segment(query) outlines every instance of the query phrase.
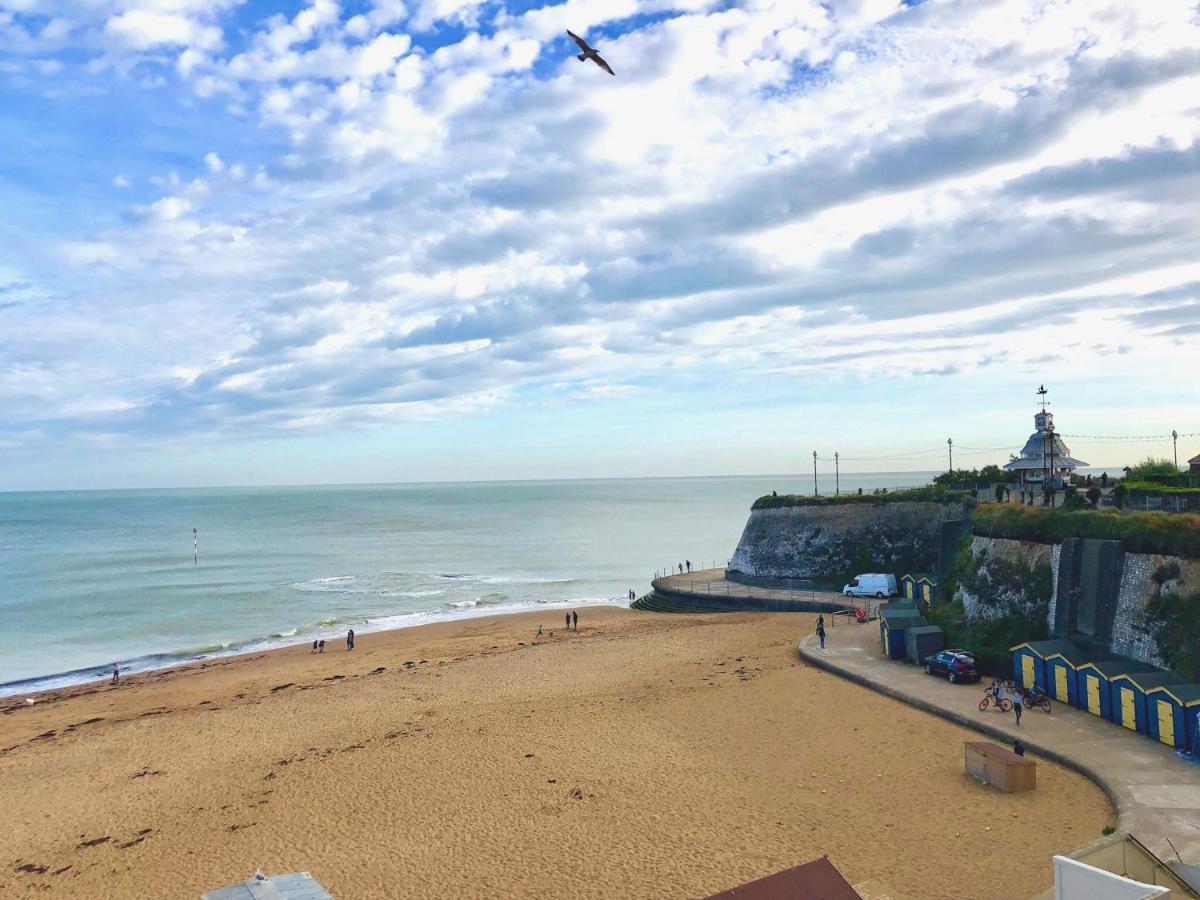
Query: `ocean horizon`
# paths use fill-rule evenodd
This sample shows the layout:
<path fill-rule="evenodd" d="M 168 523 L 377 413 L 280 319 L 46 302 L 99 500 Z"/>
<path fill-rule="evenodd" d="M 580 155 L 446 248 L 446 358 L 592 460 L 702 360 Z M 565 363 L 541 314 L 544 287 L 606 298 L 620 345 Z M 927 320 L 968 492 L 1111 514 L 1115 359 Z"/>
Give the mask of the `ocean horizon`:
<path fill-rule="evenodd" d="M 546 609 L 548 628 L 557 625 L 563 608 L 597 604 L 626 605 L 629 589 L 643 593 L 655 571 L 689 559 L 695 568 L 723 565 L 732 554 L 754 499 L 763 494 L 812 491 L 811 475 L 786 475 L 262 487 L 134 489 L 0 493 L 0 609 L 10 641 L 0 660 L 0 697 L 43 690 L 105 678 L 116 660 L 125 672 L 147 671 L 199 659 L 343 637 L 350 627 L 358 634 L 480 615 Z M 934 472 L 843 473 L 842 492 L 927 484 Z M 820 476 L 821 492 L 834 492 L 833 476 Z"/>

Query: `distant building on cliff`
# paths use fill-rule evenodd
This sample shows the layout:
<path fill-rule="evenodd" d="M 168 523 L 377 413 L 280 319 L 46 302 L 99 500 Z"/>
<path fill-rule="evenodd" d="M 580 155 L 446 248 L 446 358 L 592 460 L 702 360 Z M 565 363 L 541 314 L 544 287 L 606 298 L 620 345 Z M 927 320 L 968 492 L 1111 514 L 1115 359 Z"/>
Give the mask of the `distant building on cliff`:
<path fill-rule="evenodd" d="M 1087 466 L 1086 462 L 1071 457 L 1069 449 L 1054 428 L 1053 414 L 1046 409 L 1045 396 L 1047 392 L 1043 385 L 1038 392 L 1042 399 L 1042 408 L 1034 417 L 1036 431 L 1030 436 L 1017 457 L 1002 467 L 1006 470 L 1018 472 L 1021 489 L 1030 490 L 1044 486 L 1058 488 L 1069 481 L 1069 477 L 1076 468 Z"/>

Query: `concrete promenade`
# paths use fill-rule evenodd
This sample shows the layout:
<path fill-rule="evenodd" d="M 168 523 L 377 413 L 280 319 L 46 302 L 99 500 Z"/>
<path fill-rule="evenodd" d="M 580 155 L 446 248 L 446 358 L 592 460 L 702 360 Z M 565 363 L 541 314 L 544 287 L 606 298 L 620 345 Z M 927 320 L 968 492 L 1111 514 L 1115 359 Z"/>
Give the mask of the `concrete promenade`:
<path fill-rule="evenodd" d="M 652 582 L 655 589 L 678 594 L 705 596 L 786 601 L 812 601 L 845 607 L 850 602 L 838 592 L 803 589 L 773 588 L 746 585 L 726 579 L 724 569 L 714 568 L 658 577 Z"/>
<path fill-rule="evenodd" d="M 1012 714 L 978 710 L 982 689 L 974 685 L 952 685 L 940 678 L 928 676 L 919 667 L 885 659 L 881 653 L 877 623 L 829 630 L 824 651 L 813 634 L 799 640 L 799 656 L 809 663 L 1007 743 L 1019 737 L 1030 752 L 1076 770 L 1095 781 L 1108 794 L 1118 813 L 1120 829 L 1133 835 L 1166 862 L 1181 858 L 1189 864 L 1200 864 L 1200 765 L 1181 759 L 1171 748 L 1079 709 L 1055 702 L 1049 715 L 1037 709 L 1025 712 L 1019 729 Z"/>

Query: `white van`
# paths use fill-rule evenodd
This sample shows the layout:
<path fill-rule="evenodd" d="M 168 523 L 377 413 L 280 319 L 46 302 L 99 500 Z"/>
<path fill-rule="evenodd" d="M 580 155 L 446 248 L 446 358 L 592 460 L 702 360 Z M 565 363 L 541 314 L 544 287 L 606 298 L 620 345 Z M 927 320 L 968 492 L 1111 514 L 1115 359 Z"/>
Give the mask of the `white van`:
<path fill-rule="evenodd" d="M 873 597 L 880 599 L 897 595 L 897 581 L 895 575 L 889 574 L 860 574 L 843 587 L 844 596 Z"/>

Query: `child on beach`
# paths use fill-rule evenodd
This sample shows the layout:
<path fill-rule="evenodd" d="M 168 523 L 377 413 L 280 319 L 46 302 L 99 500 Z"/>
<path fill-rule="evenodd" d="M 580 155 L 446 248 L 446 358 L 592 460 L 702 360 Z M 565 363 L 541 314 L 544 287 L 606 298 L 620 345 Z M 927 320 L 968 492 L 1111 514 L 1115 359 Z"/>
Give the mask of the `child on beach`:
<path fill-rule="evenodd" d="M 571 613 L 567 612 L 565 615 L 565 626 L 568 631 L 571 627 Z"/>
<path fill-rule="evenodd" d="M 112 670 L 112 678 L 111 683 L 115 685 L 119 680 L 119 667 L 118 663 L 114 662 Z"/>
<path fill-rule="evenodd" d="M 537 638 L 543 637 L 543 627 L 540 623 L 537 628 L 537 632 L 535 636 Z"/>
<path fill-rule="evenodd" d="M 322 639 L 318 641 L 318 652 L 323 654 L 325 646 L 325 641 L 326 640 Z"/>

